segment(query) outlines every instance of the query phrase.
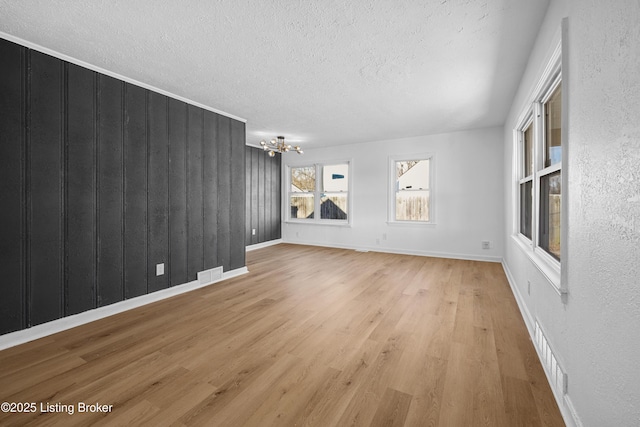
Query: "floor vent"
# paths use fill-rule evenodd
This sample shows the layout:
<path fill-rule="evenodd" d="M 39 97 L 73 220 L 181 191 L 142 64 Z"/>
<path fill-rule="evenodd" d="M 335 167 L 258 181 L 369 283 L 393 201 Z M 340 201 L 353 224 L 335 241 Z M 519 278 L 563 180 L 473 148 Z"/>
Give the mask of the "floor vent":
<path fill-rule="evenodd" d="M 535 344 L 538 350 L 542 364 L 547 374 L 550 384 L 555 390 L 561 396 L 567 393 L 568 381 L 567 375 L 561 367 L 549 344 L 547 339 L 542 330 L 538 322 L 536 320 L 535 327 Z"/>
<path fill-rule="evenodd" d="M 222 276 L 222 267 L 216 267 L 216 268 L 205 270 L 198 273 L 198 282 L 201 284 L 206 284 L 221 280 Z"/>

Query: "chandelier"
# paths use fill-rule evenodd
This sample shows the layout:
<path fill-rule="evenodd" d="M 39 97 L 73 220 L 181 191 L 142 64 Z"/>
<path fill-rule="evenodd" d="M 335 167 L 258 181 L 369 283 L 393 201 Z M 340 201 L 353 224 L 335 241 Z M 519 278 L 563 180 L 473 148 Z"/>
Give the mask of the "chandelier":
<path fill-rule="evenodd" d="M 293 146 L 286 144 L 284 140 L 286 138 L 283 136 L 277 136 L 277 139 L 271 139 L 268 143 L 264 140 L 260 141 L 260 145 L 261 145 L 264 151 L 268 151 L 268 155 L 273 158 L 277 152 L 281 154 L 293 150 L 299 154 L 303 154 L 303 151 L 300 146 Z"/>

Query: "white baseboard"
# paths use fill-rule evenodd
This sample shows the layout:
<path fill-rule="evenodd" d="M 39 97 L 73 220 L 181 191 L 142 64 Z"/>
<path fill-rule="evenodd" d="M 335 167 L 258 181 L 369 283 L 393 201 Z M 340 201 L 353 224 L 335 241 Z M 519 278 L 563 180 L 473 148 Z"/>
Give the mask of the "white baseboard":
<path fill-rule="evenodd" d="M 511 289 L 524 320 L 530 336 L 533 342 L 534 342 L 535 323 L 534 319 L 529 311 L 519 290 L 516 285 L 515 280 L 507 265 L 503 259 L 502 266 L 504 271 Z"/>
<path fill-rule="evenodd" d="M 268 241 L 256 244 L 246 246 L 246 251 L 248 252 L 254 250 L 263 248 L 283 243 L 283 239 L 277 239 L 269 241 Z"/>
<path fill-rule="evenodd" d="M 536 345 L 535 332 L 535 321 L 530 312 L 515 282 L 516 281 L 503 258 L 502 265 L 506 276 L 513 294 L 525 323 L 538 358 L 542 366 L 545 366 L 541 356 L 541 349 Z M 580 420 L 568 394 L 558 395 L 554 386 L 551 382 L 548 371 L 543 369 L 544 372 L 562 416 L 565 423 L 568 427 L 582 427 L 583 425 Z"/>
<path fill-rule="evenodd" d="M 55 320 L 36 326 L 0 336 L 0 350 L 5 349 L 66 330 L 136 308 L 181 294 L 248 273 L 247 266 L 223 273 L 221 278 L 207 283 L 202 283 L 197 280 L 126 300 Z"/>
<path fill-rule="evenodd" d="M 570 398 L 568 394 L 564 394 L 564 401 L 571 417 L 571 421 L 573 421 L 573 425 L 567 422 L 567 417 L 564 417 L 566 423 L 568 427 L 583 427 L 583 424 L 580 419 Z"/>
<path fill-rule="evenodd" d="M 324 243 L 308 241 L 285 241 L 282 243 L 313 246 L 337 248 L 342 249 L 348 249 L 363 252 L 370 252 L 389 253 L 405 255 L 410 255 L 443 258 L 477 261 L 496 262 L 498 263 L 502 261 L 502 257 L 494 256 L 482 256 L 466 254 L 451 253 L 424 251 L 409 250 L 390 248 L 383 248 L 379 246 L 371 246 L 371 247 L 355 245 L 328 244 Z"/>

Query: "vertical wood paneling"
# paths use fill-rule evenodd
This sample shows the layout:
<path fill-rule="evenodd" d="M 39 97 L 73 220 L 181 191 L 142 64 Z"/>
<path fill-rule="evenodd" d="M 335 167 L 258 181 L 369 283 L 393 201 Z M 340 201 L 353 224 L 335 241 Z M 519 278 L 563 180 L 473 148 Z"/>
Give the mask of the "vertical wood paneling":
<path fill-rule="evenodd" d="M 246 245 L 251 245 L 281 238 L 281 189 L 280 185 L 281 159 L 280 155 L 271 158 L 261 149 L 253 147 L 246 147 L 246 200 L 247 230 L 245 240 Z M 251 235 L 251 228 L 256 228 L 256 235 Z"/>
<path fill-rule="evenodd" d="M 274 239 L 278 239 L 281 238 L 282 214 L 282 199 L 283 195 L 282 182 L 282 163 L 280 159 L 278 159 L 275 164 L 275 169 L 274 173 L 275 177 L 275 185 L 273 189 L 274 198 L 274 202 L 273 209 L 275 215 L 274 222 Z M 287 194 L 287 188 L 284 192 L 284 198 L 288 197 Z"/>
<path fill-rule="evenodd" d="M 251 176 L 250 180 L 252 184 L 251 187 L 251 212 L 250 212 L 252 228 L 256 228 L 256 234 L 251 239 L 250 243 L 253 244 L 259 243 L 258 232 L 259 226 L 258 222 L 259 208 L 258 204 L 259 190 L 261 184 L 258 173 L 259 163 L 259 158 L 264 157 L 266 153 L 257 149 L 252 149 L 251 164 Z"/>
<path fill-rule="evenodd" d="M 168 228 L 168 140 L 167 117 L 167 97 L 148 90 L 148 130 L 149 146 L 148 169 L 148 252 L 148 291 L 152 292 L 168 287 L 168 277 L 166 270 L 168 259 L 168 247 L 169 243 Z M 156 276 L 156 264 L 165 263 L 165 274 L 161 276 Z"/>
<path fill-rule="evenodd" d="M 208 111 L 204 111 L 203 150 L 203 209 L 204 231 L 203 243 L 204 263 L 204 269 L 209 269 L 221 265 L 218 255 L 218 195 L 219 191 L 218 178 L 218 122 L 217 115 Z"/>
<path fill-rule="evenodd" d="M 98 306 L 104 306 L 124 299 L 123 274 L 123 117 L 123 82 L 101 74 L 98 79 L 98 219 L 98 261 L 97 265 L 98 277 L 97 291 L 98 295 Z"/>
<path fill-rule="evenodd" d="M 263 242 L 265 241 L 265 208 L 266 210 L 265 201 L 265 166 L 266 160 L 268 156 L 264 155 L 258 157 L 258 170 L 257 168 L 258 179 L 262 184 L 258 188 L 258 228 L 257 233 L 258 237 L 258 241 Z"/>
<path fill-rule="evenodd" d="M 124 201 L 125 205 L 124 218 L 124 258 L 125 262 L 124 273 L 125 299 L 145 294 L 147 290 L 147 146 L 146 123 L 146 90 L 137 86 L 125 83 L 124 120 Z"/>
<path fill-rule="evenodd" d="M 170 286 L 187 283 L 187 190 L 186 167 L 186 123 L 187 115 L 186 104 L 181 101 L 169 98 L 169 119 L 168 123 L 169 133 L 169 195 L 170 205 L 169 228 L 170 232 L 169 259 L 168 269 L 170 281 Z"/>
<path fill-rule="evenodd" d="M 63 62 L 50 56 L 34 51 L 30 51 L 30 112 L 28 154 L 30 163 L 29 178 L 30 206 L 28 206 L 30 247 L 29 253 L 31 314 L 30 324 L 39 324 L 62 317 L 63 313 L 62 222 L 62 196 L 63 110 Z"/>
<path fill-rule="evenodd" d="M 203 189 L 203 109 L 188 105 L 187 134 L 187 169 L 188 173 L 187 188 L 188 250 L 187 269 L 189 276 L 187 281 L 196 280 L 198 271 L 203 271 L 203 238 L 204 234 Z"/>
<path fill-rule="evenodd" d="M 95 115 L 96 73 L 84 68 L 71 64 L 68 66 L 67 103 L 67 203 L 66 252 L 67 263 L 66 280 L 66 315 L 76 314 L 89 309 L 95 308 L 96 300 L 95 288 L 96 256 L 95 225 L 96 206 L 95 167 L 96 152 L 95 129 Z"/>
<path fill-rule="evenodd" d="M 265 202 L 265 225 L 264 238 L 266 242 L 274 239 L 273 234 L 273 221 L 274 213 L 272 209 L 273 191 L 272 184 L 273 186 L 273 176 L 272 176 L 275 158 L 267 157 L 265 165 L 265 184 L 264 188 Z"/>
<path fill-rule="evenodd" d="M 218 116 L 218 123 L 216 143 L 217 145 L 217 165 L 218 187 L 218 227 L 217 232 L 218 264 L 223 266 L 223 271 L 227 271 L 231 269 L 231 244 L 230 211 L 228 208 L 231 202 L 231 166 L 229 160 L 231 157 L 231 121 L 228 117 Z"/>
<path fill-rule="evenodd" d="M 245 229 L 245 188 L 246 175 L 244 166 L 245 164 L 245 125 L 239 121 L 229 119 L 230 123 L 230 155 L 230 207 L 229 211 L 230 215 L 230 269 L 236 269 L 245 266 L 245 243 L 243 238 Z"/>
<path fill-rule="evenodd" d="M 89 70 L 0 39 L 0 215 L 0 264 L 6 280 L 0 300 L 0 334 L 9 332 L 109 304 L 196 279 L 199 271 L 220 266 L 226 271 L 244 266 L 246 226 L 255 222 L 245 218 L 250 185 L 247 177 L 252 163 L 246 163 L 245 127 L 242 123 Z M 155 276 L 157 263 L 165 263 L 165 276 Z"/>
<path fill-rule="evenodd" d="M 252 179 L 251 168 L 252 150 L 250 146 L 245 146 L 245 174 L 246 178 L 245 183 L 246 206 L 245 225 L 245 241 L 246 245 L 250 245 L 252 239 L 251 230 L 252 228 L 250 211 L 251 213 L 251 189 Z"/>
<path fill-rule="evenodd" d="M 25 328 L 23 256 L 25 231 L 23 218 L 24 190 L 24 172 L 23 153 L 25 146 L 25 101 L 24 97 L 27 49 L 0 39 L 0 118 L 0 211 L 0 270 L 3 274 L 2 298 L 0 298 L 0 335 Z"/>

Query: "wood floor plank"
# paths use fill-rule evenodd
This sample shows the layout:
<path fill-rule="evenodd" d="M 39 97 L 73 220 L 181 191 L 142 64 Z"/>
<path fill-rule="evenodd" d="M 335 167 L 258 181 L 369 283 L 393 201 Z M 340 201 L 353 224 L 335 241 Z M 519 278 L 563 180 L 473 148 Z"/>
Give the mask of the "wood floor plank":
<path fill-rule="evenodd" d="M 447 361 L 429 356 L 425 356 L 416 367 L 414 374 L 414 381 L 412 385 L 414 391 L 411 394 L 413 397 L 406 419 L 405 425 L 410 426 L 439 426 L 440 411 L 443 404 L 443 394 L 447 370 Z"/>
<path fill-rule="evenodd" d="M 346 425 L 433 426 L 563 426 L 563 421 L 500 264 L 283 244 L 247 253 L 249 273 L 0 352 L 0 401 L 72 404 L 97 402 L 114 405 L 110 413 L 0 413 L 0 425 L 67 425 L 232 426 L 342 426 Z"/>
<path fill-rule="evenodd" d="M 387 388 L 382 398 L 382 401 L 377 410 L 370 425 L 372 427 L 402 427 L 404 424 L 412 398 L 412 396 L 408 394 L 400 392 L 391 388 Z"/>

